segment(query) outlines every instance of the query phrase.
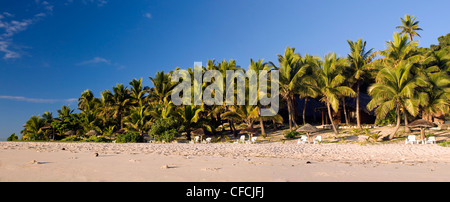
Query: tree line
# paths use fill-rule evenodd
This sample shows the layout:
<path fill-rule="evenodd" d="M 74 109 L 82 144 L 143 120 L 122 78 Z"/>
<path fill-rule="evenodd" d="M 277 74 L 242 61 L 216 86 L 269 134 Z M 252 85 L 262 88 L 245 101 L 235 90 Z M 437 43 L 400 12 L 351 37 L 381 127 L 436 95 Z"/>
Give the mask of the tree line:
<path fill-rule="evenodd" d="M 251 128 L 255 123 L 259 123 L 262 135 L 265 135 L 264 123 L 271 123 L 275 126 L 286 121 L 290 130 L 299 127 L 295 115 L 295 99 L 299 97 L 305 99 L 305 107 L 309 99 L 317 99 L 326 106 L 334 133 L 338 135 L 338 127 L 333 124 L 333 112 L 338 111 L 344 97 L 356 97 L 356 126 L 361 129 L 359 96 L 361 92 L 368 93 L 372 99 L 366 107 L 370 110 L 374 110 L 378 121 L 390 116 L 395 117 L 395 131 L 387 137 L 391 140 L 399 129 L 402 119 L 406 127 L 410 120 L 420 117 L 429 120 L 434 116 L 448 114 L 450 106 L 450 34 L 438 38 L 439 45 L 432 45 L 428 48 L 420 47 L 413 37 L 420 36 L 417 32 L 421 30 L 415 17 L 408 15 L 401 19 L 402 26 L 395 27 L 401 31 L 393 33 L 393 39 L 386 42 L 385 49 L 377 51 L 366 47 L 366 41 L 359 39 L 355 41 L 348 40 L 349 52 L 345 58 L 333 53 L 328 53 L 322 57 L 306 54 L 302 55 L 296 52 L 295 48 L 287 47 L 283 54 L 278 54 L 278 63 L 250 59 L 248 70 L 279 71 L 279 89 L 282 105 L 288 110 L 288 116 L 284 118 L 278 114 L 271 117 L 264 117 L 259 115 L 262 106 L 258 105 L 173 105 L 170 96 L 173 89 L 178 83 L 171 81 L 172 72 L 157 72 L 154 77 L 148 77 L 154 87 L 143 86 L 141 78 L 130 81 L 128 86 L 119 83 L 110 90 L 105 90 L 96 98 L 91 90 L 84 91 L 78 100 L 77 108 L 80 112 L 76 113 L 68 106 L 62 106 L 55 116 L 50 112 L 32 116 L 25 124 L 21 132 L 23 140 L 44 140 L 55 139 L 55 134 L 69 134 L 83 136 L 91 131 L 110 137 L 114 134 L 127 134 L 139 138 L 146 134 L 154 137 L 158 140 L 171 141 L 183 134 L 190 140 L 192 131 L 198 128 L 203 128 L 213 134 L 228 128 L 236 136 L 238 132 L 235 125 L 242 123 Z M 236 60 L 209 60 L 201 71 L 218 70 L 225 76 L 227 70 L 246 70 L 236 65 Z M 307 123 L 304 106 L 302 117 L 303 124 Z M 188 67 L 188 72 L 193 75 L 193 69 Z M 210 83 L 202 83 L 204 88 Z"/>

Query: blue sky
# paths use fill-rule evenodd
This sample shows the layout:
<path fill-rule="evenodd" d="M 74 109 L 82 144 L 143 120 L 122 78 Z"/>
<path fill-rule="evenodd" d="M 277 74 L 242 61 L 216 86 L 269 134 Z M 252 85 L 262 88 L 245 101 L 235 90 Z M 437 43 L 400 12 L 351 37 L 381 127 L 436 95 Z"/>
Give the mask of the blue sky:
<path fill-rule="evenodd" d="M 148 76 L 154 76 L 157 71 L 170 71 L 176 67 L 187 68 L 193 66 L 194 61 L 201 61 L 205 64 L 208 59 L 235 59 L 240 66 L 247 67 L 251 58 L 275 62 L 278 54 L 282 54 L 287 46 L 295 47 L 298 53 L 322 56 L 331 51 L 345 57 L 349 49 L 346 40 L 356 40 L 362 38 L 367 41 L 367 46 L 379 50 L 383 49 L 386 41 L 391 40 L 396 26 L 400 25 L 400 18 L 407 14 L 416 15 L 424 31 L 419 32 L 423 38 L 418 38 L 420 46 L 427 47 L 431 44 L 437 44 L 437 38 L 450 32 L 448 9 L 450 5 L 450 1 L 417 1 L 413 0 L 403 1 L 319 1 L 283 0 L 278 1 L 256 0 L 162 0 L 155 1 L 83 0 L 1 0 L 0 5 L 0 140 L 4 140 L 12 133 L 19 135 L 22 125 L 32 116 L 51 110 L 56 115 L 56 110 L 66 105 L 76 108 L 76 100 L 84 90 L 91 89 L 97 98 L 104 89 L 110 89 L 118 83 L 128 84 L 133 78 L 143 78 L 144 85 L 152 86 Z"/>

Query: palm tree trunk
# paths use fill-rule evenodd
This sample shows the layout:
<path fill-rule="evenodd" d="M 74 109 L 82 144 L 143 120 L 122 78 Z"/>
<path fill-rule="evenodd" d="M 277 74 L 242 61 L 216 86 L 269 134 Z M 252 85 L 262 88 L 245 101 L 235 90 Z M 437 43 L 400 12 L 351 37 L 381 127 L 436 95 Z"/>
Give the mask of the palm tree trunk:
<path fill-rule="evenodd" d="M 306 123 L 306 117 L 305 119 L 306 115 L 306 109 L 307 105 L 308 97 L 305 97 L 305 101 L 304 106 L 302 117 L 303 119 L 303 125 L 307 124 Z"/>
<path fill-rule="evenodd" d="M 362 129 L 361 127 L 360 116 L 359 104 L 360 98 L 360 86 L 358 82 L 357 86 L 357 90 L 356 94 L 357 92 L 356 99 L 356 114 L 357 124 L 357 128 Z"/>
<path fill-rule="evenodd" d="M 411 133 L 411 131 L 409 127 L 408 126 L 408 122 L 406 108 L 403 112 L 404 116 L 405 130 L 406 133 Z"/>
<path fill-rule="evenodd" d="M 289 118 L 288 119 L 289 124 L 289 128 L 292 132 L 292 115 L 291 111 L 292 111 L 291 107 L 291 103 L 290 99 L 287 99 L 288 111 Z"/>
<path fill-rule="evenodd" d="M 265 136 L 264 122 L 263 121 L 261 115 L 260 117 L 260 123 L 261 135 L 264 136 Z"/>
<path fill-rule="evenodd" d="M 344 117 L 345 117 L 346 125 L 349 126 L 349 123 L 347 114 L 345 101 L 345 97 L 342 98 L 343 105 Z"/>
<path fill-rule="evenodd" d="M 397 118 L 397 124 L 395 128 L 393 133 L 388 136 L 388 139 L 391 140 L 393 139 L 398 130 L 400 126 L 401 119 L 400 110 L 398 106 L 396 110 Z"/>
<path fill-rule="evenodd" d="M 338 135 L 338 132 L 333 122 L 332 114 L 331 111 L 330 104 L 328 101 L 327 104 L 328 113 L 331 123 L 333 129 L 336 135 Z"/>

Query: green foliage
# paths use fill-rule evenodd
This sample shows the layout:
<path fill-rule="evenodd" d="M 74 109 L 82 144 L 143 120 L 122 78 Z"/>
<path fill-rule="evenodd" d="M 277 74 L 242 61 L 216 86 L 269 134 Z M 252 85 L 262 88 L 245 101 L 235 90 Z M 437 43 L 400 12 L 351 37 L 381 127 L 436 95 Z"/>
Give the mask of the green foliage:
<path fill-rule="evenodd" d="M 149 132 L 149 136 L 154 137 L 156 141 L 160 141 L 171 142 L 175 140 L 176 138 L 180 136 L 180 132 L 178 131 L 182 131 L 184 127 L 180 125 L 176 118 L 172 117 L 168 117 L 170 118 L 161 118 L 156 120 L 152 126 L 151 130 Z"/>
<path fill-rule="evenodd" d="M 299 136 L 301 134 L 298 132 L 293 130 L 291 131 L 286 131 L 284 135 L 285 138 L 289 139 L 293 139 Z"/>
<path fill-rule="evenodd" d="M 127 132 L 126 134 L 118 135 L 116 139 L 116 143 L 132 143 L 143 142 L 143 136 L 140 136 L 139 134 L 131 132 Z"/>
<path fill-rule="evenodd" d="M 446 147 L 450 147 L 450 142 L 448 141 L 444 142 L 442 142 L 438 144 L 439 146 Z"/>
<path fill-rule="evenodd" d="M 7 139 L 7 141 L 17 141 L 18 140 L 18 136 L 15 135 L 15 133 L 11 134 Z"/>
<path fill-rule="evenodd" d="M 61 140 L 61 142 L 76 142 L 81 140 L 82 139 L 76 136 L 69 136 Z"/>
<path fill-rule="evenodd" d="M 103 136 L 90 136 L 90 137 L 84 140 L 84 142 L 111 142 L 111 140 L 106 138 Z"/>

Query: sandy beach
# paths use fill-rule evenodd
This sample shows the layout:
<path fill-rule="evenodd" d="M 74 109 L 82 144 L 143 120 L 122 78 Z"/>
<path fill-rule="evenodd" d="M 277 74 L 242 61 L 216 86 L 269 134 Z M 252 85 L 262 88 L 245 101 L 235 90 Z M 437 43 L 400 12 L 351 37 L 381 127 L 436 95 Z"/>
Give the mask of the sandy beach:
<path fill-rule="evenodd" d="M 287 182 L 338 181 L 450 181 L 450 148 L 433 145 L 407 145 L 399 143 L 389 144 L 344 144 L 332 143 L 316 145 L 310 144 L 298 144 L 294 141 L 289 141 L 284 143 L 278 142 L 254 144 L 233 144 L 229 143 L 195 144 L 178 143 L 162 144 L 149 143 L 127 144 L 101 143 L 65 143 L 43 142 L 0 142 L 0 181 L 62 181 L 66 182 L 119 181 L 176 182 Z"/>

